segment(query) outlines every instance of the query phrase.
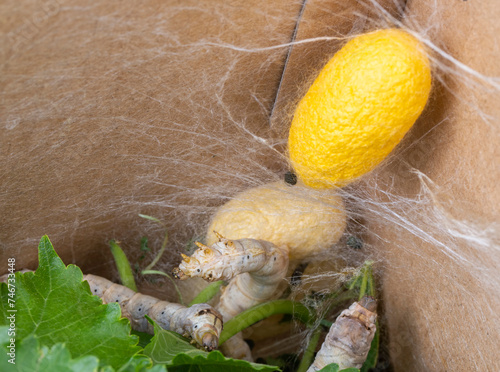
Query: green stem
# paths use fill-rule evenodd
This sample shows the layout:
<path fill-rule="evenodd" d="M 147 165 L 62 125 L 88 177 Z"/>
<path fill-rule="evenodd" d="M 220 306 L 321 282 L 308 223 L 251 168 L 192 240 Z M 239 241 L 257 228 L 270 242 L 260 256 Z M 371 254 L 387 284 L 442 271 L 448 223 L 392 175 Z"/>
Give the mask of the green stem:
<path fill-rule="evenodd" d="M 325 319 L 322 319 L 320 322 L 321 325 L 329 329 L 333 324 L 334 323 Z"/>
<path fill-rule="evenodd" d="M 154 267 L 159 260 L 163 254 L 165 250 L 166 246 L 168 242 L 168 232 L 166 232 L 165 235 L 162 245 L 159 251 L 153 260 L 145 269 L 145 271 L 150 270 Z"/>
<path fill-rule="evenodd" d="M 369 284 L 368 289 L 369 287 L 369 295 L 375 298 L 377 297 L 376 289 L 374 284 L 373 269 L 372 264 L 370 264 L 370 265 L 368 268 L 368 278 Z"/>
<path fill-rule="evenodd" d="M 161 225 L 166 228 L 165 224 L 164 224 L 158 219 L 154 217 L 148 215 L 140 214 L 138 215 L 142 218 L 147 219 L 160 224 Z"/>
<path fill-rule="evenodd" d="M 217 294 L 220 288 L 224 283 L 224 281 L 218 281 L 210 284 L 201 291 L 199 293 L 189 304 L 188 306 L 191 306 L 195 304 L 204 303 L 208 302 L 211 299 Z"/>
<path fill-rule="evenodd" d="M 361 369 L 359 370 L 362 372 L 367 372 L 371 369 L 376 367 L 378 359 L 379 350 L 380 336 L 379 324 L 377 321 L 376 325 L 377 329 L 373 339 L 371 345 L 367 358 L 364 363 Z"/>
<path fill-rule="evenodd" d="M 366 294 L 368 281 L 368 275 L 367 270 L 365 267 L 362 271 L 362 279 L 360 288 L 359 293 L 359 299 L 357 300 L 361 300 Z"/>
<path fill-rule="evenodd" d="M 132 270 L 129 262 L 125 254 L 121 248 L 114 239 L 109 242 L 111 251 L 115 260 L 116 265 L 119 273 L 120 279 L 123 285 L 136 292 L 137 292 L 137 288 L 135 282 Z"/>
<path fill-rule="evenodd" d="M 314 355 L 321 333 L 321 327 L 317 327 L 313 332 L 310 339 L 307 347 L 303 355 L 300 363 L 298 367 L 297 372 L 306 372 L 307 370 L 313 362 Z"/>
<path fill-rule="evenodd" d="M 219 340 L 219 346 L 236 334 L 261 320 L 276 314 L 292 314 L 293 317 L 308 325 L 314 323 L 314 316 L 307 307 L 298 302 L 296 302 L 289 300 L 275 300 L 255 306 L 239 314 L 224 324 L 223 331 Z"/>
<path fill-rule="evenodd" d="M 161 271 L 155 270 L 144 270 L 140 273 L 143 275 L 161 275 L 167 277 L 173 284 L 176 291 L 178 295 L 179 301 L 180 304 L 185 305 L 181 292 L 177 285 L 175 280 L 169 275 Z"/>

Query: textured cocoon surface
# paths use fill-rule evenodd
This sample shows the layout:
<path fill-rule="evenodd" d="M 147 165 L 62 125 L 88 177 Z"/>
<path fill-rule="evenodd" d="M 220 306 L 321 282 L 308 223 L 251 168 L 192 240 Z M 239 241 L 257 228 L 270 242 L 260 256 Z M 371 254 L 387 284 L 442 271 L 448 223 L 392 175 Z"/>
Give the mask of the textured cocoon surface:
<path fill-rule="evenodd" d="M 339 240 L 346 226 L 346 215 L 342 198 L 334 192 L 316 192 L 297 185 L 293 187 L 282 182 L 275 182 L 248 190 L 238 195 L 219 209 L 213 219 L 208 230 L 207 244 L 211 245 L 217 241 L 214 230 L 229 239 L 238 239 L 249 238 L 265 240 L 279 246 L 286 246 L 290 249 L 290 260 L 301 260 L 330 247 Z"/>
<path fill-rule="evenodd" d="M 370 171 L 388 155 L 411 127 L 425 107 L 431 88 L 430 64 L 423 47 L 417 39 L 402 30 L 389 29 L 358 36 L 349 42 L 328 62 L 296 109 L 289 135 L 289 152 L 292 163 L 298 175 L 306 185 L 315 188 L 341 187 Z"/>

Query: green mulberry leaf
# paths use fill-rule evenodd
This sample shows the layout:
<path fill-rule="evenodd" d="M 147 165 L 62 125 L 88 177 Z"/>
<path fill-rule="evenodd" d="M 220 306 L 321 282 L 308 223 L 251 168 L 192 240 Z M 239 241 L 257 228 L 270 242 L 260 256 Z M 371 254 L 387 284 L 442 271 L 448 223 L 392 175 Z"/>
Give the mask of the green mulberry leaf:
<path fill-rule="evenodd" d="M 331 363 L 333 364 L 330 364 L 321 369 L 319 372 L 360 372 L 360 370 L 356 368 L 350 368 L 339 370 L 339 365 L 335 363 Z"/>
<path fill-rule="evenodd" d="M 218 351 L 207 352 L 200 350 L 193 346 L 181 336 L 173 332 L 164 330 L 153 322 L 155 330 L 155 334 L 150 344 L 148 344 L 143 352 L 150 357 L 154 363 L 166 364 L 168 372 L 249 372 L 256 371 L 269 372 L 279 370 L 278 367 L 267 365 L 247 362 L 247 361 L 226 358 Z"/>
<path fill-rule="evenodd" d="M 6 283 L 1 283 L 0 292 L 0 325 L 8 325 L 8 317 L 15 313 L 16 341 L 19 342 L 35 335 L 40 345 L 50 348 L 59 343 L 63 343 L 73 358 L 77 359 L 82 356 L 95 355 L 103 366 L 109 365 L 117 370 L 126 363 L 142 349 L 137 346 L 138 338 L 130 335 L 130 322 L 121 316 L 121 312 L 118 304 L 103 305 L 101 300 L 91 294 L 88 283 L 84 282 L 81 270 L 76 266 L 70 264 L 66 267 L 55 251 L 48 237 L 43 236 L 38 247 L 39 255 L 39 266 L 36 272 L 16 273 L 15 280 L 15 303 L 13 308 L 7 300 L 13 296 Z"/>
<path fill-rule="evenodd" d="M 69 351 L 64 344 L 60 343 L 54 345 L 50 348 L 46 346 L 40 346 L 38 341 L 32 334 L 30 336 L 21 341 L 16 343 L 15 359 L 3 352 L 0 354 L 0 369 L 5 372 L 16 371 L 45 372 L 43 371 L 58 372 L 79 372 L 83 371 L 90 372 L 97 371 L 99 364 L 98 359 L 94 356 L 84 356 L 73 360 Z M 0 327 L 0 331 L 3 333 L 8 327 Z M 2 342 L 2 348 L 10 344 Z"/>

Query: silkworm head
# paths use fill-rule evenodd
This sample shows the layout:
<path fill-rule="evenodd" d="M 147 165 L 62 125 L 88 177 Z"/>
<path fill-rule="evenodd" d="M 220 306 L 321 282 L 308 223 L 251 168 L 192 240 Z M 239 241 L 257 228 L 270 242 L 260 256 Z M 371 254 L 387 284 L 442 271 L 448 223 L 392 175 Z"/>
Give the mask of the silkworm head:
<path fill-rule="evenodd" d="M 191 326 L 191 334 L 194 340 L 208 351 L 215 350 L 218 346 L 219 338 L 223 328 L 222 315 L 208 305 L 206 304 L 199 304 L 199 310 L 193 318 Z"/>
<path fill-rule="evenodd" d="M 201 277 L 210 281 L 217 280 L 220 278 L 218 266 L 221 265 L 218 258 L 221 256 L 221 252 L 217 249 L 215 243 L 211 248 L 200 243 L 196 244 L 200 247 L 193 254 L 191 257 L 182 254 L 183 260 L 179 266 L 176 273 L 180 279 L 183 279 L 181 272 L 188 277 Z M 221 242 L 216 244 L 222 244 Z"/>
<path fill-rule="evenodd" d="M 184 280 L 188 278 L 188 277 L 179 267 L 172 269 L 172 275 L 175 279 Z"/>

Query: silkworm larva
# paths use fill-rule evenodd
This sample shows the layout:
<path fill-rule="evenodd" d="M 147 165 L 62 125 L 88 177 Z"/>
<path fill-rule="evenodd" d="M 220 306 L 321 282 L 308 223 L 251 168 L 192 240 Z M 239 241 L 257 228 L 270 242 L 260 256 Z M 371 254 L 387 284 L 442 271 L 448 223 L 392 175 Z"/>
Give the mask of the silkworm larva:
<path fill-rule="evenodd" d="M 232 280 L 223 292 L 218 307 L 225 321 L 230 319 L 242 311 L 268 300 L 275 296 L 285 277 L 288 267 L 288 248 L 280 248 L 266 241 L 250 239 L 228 240 L 218 234 L 219 241 L 209 247 L 197 242 L 198 248 L 191 257 L 182 254 L 183 261 L 173 272 L 174 277 L 182 280 L 191 277 L 201 277 L 208 281 L 225 280 Z"/>
<path fill-rule="evenodd" d="M 118 302 L 121 308 L 122 316 L 128 318 L 134 330 L 153 334 L 154 329 L 144 316 L 147 315 L 163 328 L 181 334 L 186 337 L 190 337 L 195 342 L 209 351 L 217 348 L 219 339 L 223 326 L 221 314 L 207 304 L 197 304 L 188 308 L 182 305 L 160 300 L 154 297 L 135 292 L 127 287 L 117 284 L 96 275 L 88 274 L 83 277 L 89 284 L 92 294 L 100 297 L 104 303 Z M 8 274 L 0 277 L 0 282 L 6 282 Z M 24 269 L 20 272 L 32 271 Z"/>
<path fill-rule="evenodd" d="M 359 302 L 355 302 L 347 309 L 343 311 L 331 327 L 327 336 L 320 350 L 317 354 L 314 362 L 307 372 L 313 372 L 318 371 L 330 364 L 335 363 L 339 364 L 339 370 L 353 367 L 356 368 L 361 368 L 369 352 L 376 329 L 375 321 L 377 317 L 376 310 L 376 301 L 371 297 L 365 296 Z"/>
<path fill-rule="evenodd" d="M 104 303 L 110 303 L 115 302 L 119 303 L 122 310 L 122 316 L 129 319 L 134 330 L 153 334 L 153 327 L 144 316 L 147 315 L 163 328 L 191 338 L 199 345 L 210 351 L 217 348 L 219 339 L 223 324 L 221 314 L 207 304 L 198 304 L 188 307 L 178 304 L 160 300 L 154 297 L 135 292 L 128 288 L 98 276 L 89 274 L 84 276 L 84 280 L 88 281 L 92 293 L 102 298 Z"/>
<path fill-rule="evenodd" d="M 229 240 L 216 233 L 218 241 L 209 247 L 197 242 L 199 249 L 190 257 L 182 254 L 183 260 L 178 268 L 174 269 L 173 276 L 179 279 L 185 279 L 189 277 L 201 277 L 209 281 L 222 280 L 231 280 L 229 284 L 223 291 L 219 302 L 216 307 L 226 321 L 243 311 L 279 295 L 280 287 L 287 272 L 289 260 L 287 248 L 280 248 L 266 241 L 250 239 Z M 222 350 L 225 354 L 234 358 L 252 360 L 250 349 L 239 333 L 228 340 L 222 346 Z"/>

